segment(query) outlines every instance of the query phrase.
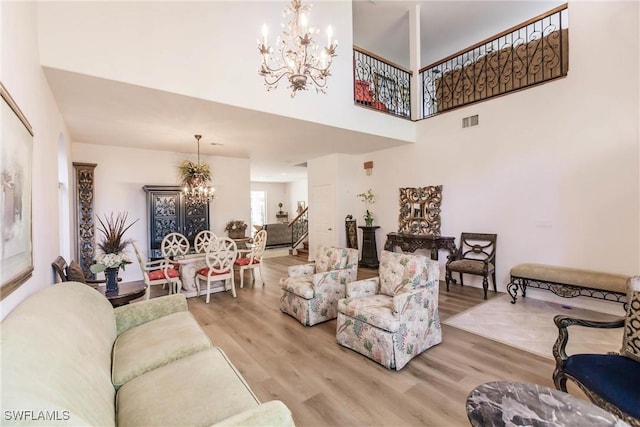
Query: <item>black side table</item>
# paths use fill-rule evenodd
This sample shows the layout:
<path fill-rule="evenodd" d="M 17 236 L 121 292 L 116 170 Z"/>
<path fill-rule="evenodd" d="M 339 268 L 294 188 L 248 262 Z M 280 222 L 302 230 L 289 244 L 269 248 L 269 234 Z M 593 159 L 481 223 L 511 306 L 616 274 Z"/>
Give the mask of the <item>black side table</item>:
<path fill-rule="evenodd" d="M 374 269 L 379 267 L 379 263 L 377 251 L 376 238 L 375 233 L 379 226 L 373 226 L 369 227 L 365 226 L 359 226 L 363 233 L 362 246 L 362 257 L 359 263 L 359 266 Z"/>
<path fill-rule="evenodd" d="M 114 308 L 123 305 L 127 304 L 132 300 L 139 298 L 145 295 L 147 286 L 143 280 L 128 282 L 118 284 L 118 291 L 114 292 L 106 292 L 106 286 L 98 286 L 96 289 L 108 299 Z"/>

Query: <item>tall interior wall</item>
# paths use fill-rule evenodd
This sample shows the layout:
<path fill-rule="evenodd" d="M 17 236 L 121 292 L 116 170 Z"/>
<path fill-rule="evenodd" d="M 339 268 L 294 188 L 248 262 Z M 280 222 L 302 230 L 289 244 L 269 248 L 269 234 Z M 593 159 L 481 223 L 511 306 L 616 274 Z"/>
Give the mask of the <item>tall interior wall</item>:
<path fill-rule="evenodd" d="M 372 188 L 376 196 L 376 223 L 382 227 L 378 236 L 378 248 L 388 232 L 397 231 L 398 188 L 443 184 L 442 235 L 459 237 L 461 232 L 498 233 L 497 258 L 498 289 L 504 291 L 511 267 L 522 262 L 545 263 L 632 275 L 640 273 L 640 195 L 639 21 L 638 2 L 577 2 L 570 4 L 570 67 L 568 76 L 540 86 L 497 98 L 417 122 L 417 144 L 361 155 L 361 161 L 373 160 L 375 166 L 371 177 L 360 176 L 360 188 Z M 462 129 L 461 118 L 479 114 L 479 126 Z M 441 266 L 443 271 L 446 252 L 441 254 Z M 618 64 L 603 71 L 602 64 Z"/>
<path fill-rule="evenodd" d="M 0 2 L 0 38 L 1 42 L 0 59 L 0 80 L 16 102 L 34 129 L 32 168 L 33 172 L 32 217 L 33 256 L 34 270 L 31 278 L 0 303 L 0 315 L 3 319 L 17 304 L 30 294 L 53 283 L 51 263 L 60 252 L 58 204 L 58 145 L 61 140 L 63 149 L 69 151 L 70 147 L 68 134 L 40 66 L 37 38 L 37 13 L 35 3 L 29 2 Z M 69 173 L 62 171 L 62 175 Z"/>

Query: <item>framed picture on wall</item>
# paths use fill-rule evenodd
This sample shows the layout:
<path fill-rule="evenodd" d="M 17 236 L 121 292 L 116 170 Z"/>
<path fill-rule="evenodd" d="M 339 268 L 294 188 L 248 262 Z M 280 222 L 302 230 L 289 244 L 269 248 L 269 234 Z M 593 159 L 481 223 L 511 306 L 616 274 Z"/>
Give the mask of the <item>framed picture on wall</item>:
<path fill-rule="evenodd" d="M 0 300 L 4 298 L 16 289 L 32 275 L 33 269 L 32 224 L 32 170 L 33 130 L 28 121 L 4 86 L 0 82 L 0 91 L 2 99 L 1 114 L 2 127 L 0 137 L 0 261 Z"/>

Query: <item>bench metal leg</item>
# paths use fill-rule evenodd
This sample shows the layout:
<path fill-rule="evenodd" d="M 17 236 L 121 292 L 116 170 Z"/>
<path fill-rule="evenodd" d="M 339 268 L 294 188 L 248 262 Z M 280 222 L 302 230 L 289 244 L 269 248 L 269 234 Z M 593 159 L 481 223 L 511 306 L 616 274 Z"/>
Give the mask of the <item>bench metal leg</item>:
<path fill-rule="evenodd" d="M 520 278 L 516 278 L 512 276 L 510 282 L 507 286 L 507 290 L 510 295 L 512 299 L 511 303 L 515 305 L 517 298 L 518 288 L 520 287 L 522 291 L 522 298 L 526 297 L 526 282 Z"/>

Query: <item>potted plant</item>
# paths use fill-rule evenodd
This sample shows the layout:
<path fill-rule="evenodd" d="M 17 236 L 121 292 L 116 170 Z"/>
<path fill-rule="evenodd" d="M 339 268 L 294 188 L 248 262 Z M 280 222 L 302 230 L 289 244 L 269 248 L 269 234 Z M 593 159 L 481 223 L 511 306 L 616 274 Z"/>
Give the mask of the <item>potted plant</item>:
<path fill-rule="evenodd" d="M 105 272 L 107 292 L 111 292 L 118 291 L 117 275 L 120 268 L 125 269 L 125 265 L 132 263 L 125 250 L 132 241 L 131 239 L 124 239 L 124 234 L 138 219 L 127 225 L 127 213 L 120 212 L 116 216 L 112 213 L 108 216 L 104 215 L 104 219 L 97 217 L 99 223 L 98 230 L 102 235 L 102 240 L 97 244 L 100 251 L 94 262 L 89 269 L 94 273 Z"/>
<path fill-rule="evenodd" d="M 209 165 L 205 163 L 195 163 L 189 160 L 183 160 L 178 167 L 181 183 L 188 186 L 195 186 L 205 184 L 211 180 L 211 173 Z"/>
<path fill-rule="evenodd" d="M 361 193 L 356 195 L 359 199 L 365 203 L 365 209 L 366 209 L 364 217 L 366 226 L 370 228 L 373 224 L 373 213 L 369 209 L 370 205 L 375 202 L 375 197 L 373 194 L 371 188 L 365 193 Z"/>
<path fill-rule="evenodd" d="M 226 225 L 224 230 L 228 232 L 228 236 L 233 239 L 241 238 L 245 238 L 245 232 L 247 228 L 247 224 L 242 220 L 230 220 Z"/>
<path fill-rule="evenodd" d="M 283 205 L 283 203 L 281 202 L 279 202 L 278 205 L 279 208 L 278 215 L 283 215 L 284 213 L 282 209 Z"/>

